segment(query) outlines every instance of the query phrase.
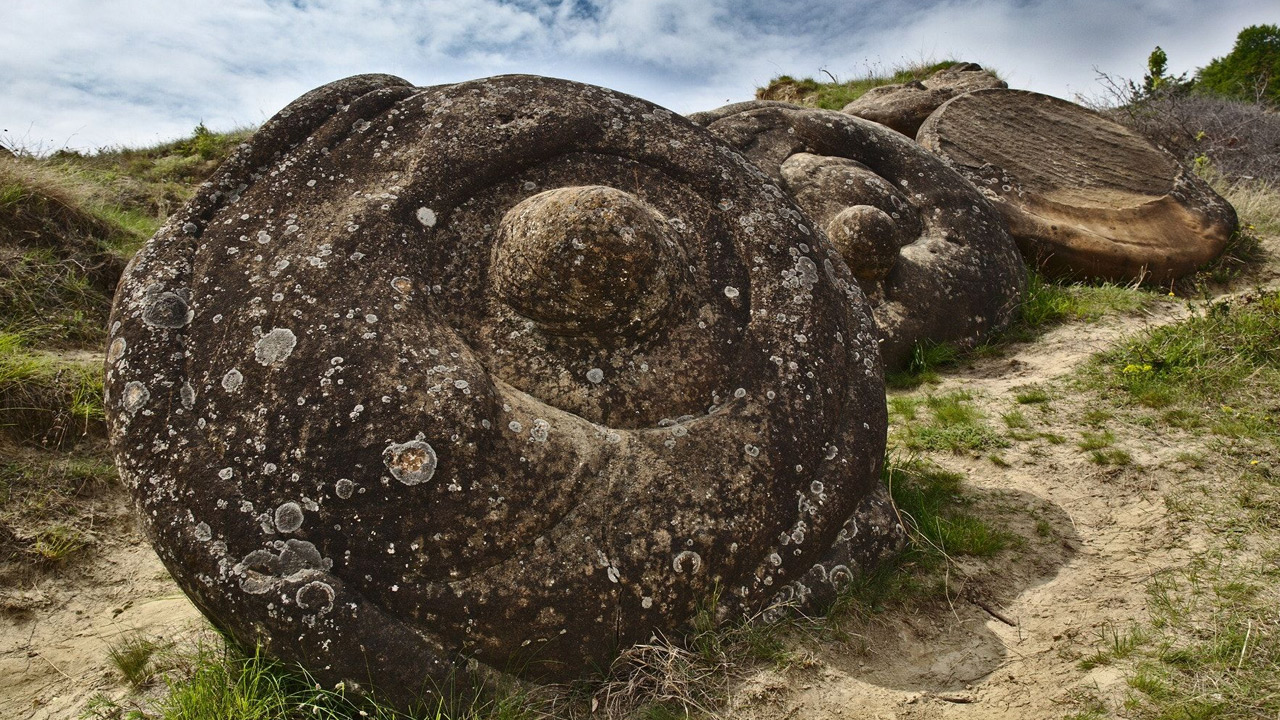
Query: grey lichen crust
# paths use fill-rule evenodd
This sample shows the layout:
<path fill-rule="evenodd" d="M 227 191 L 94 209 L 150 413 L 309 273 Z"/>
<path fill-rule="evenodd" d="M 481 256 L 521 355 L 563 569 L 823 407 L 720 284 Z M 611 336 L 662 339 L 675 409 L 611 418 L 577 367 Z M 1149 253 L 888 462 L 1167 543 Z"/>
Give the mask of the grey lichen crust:
<path fill-rule="evenodd" d="M 976 345 L 1013 320 L 1025 290 L 1025 268 L 1002 217 L 968 180 L 907 138 L 877 123 L 833 111 L 811 109 L 778 102 L 754 101 L 695 114 L 691 118 L 740 149 L 790 193 L 838 249 L 869 295 L 882 338 L 882 354 L 886 368 L 899 368 L 910 360 L 913 347 L 920 342 L 946 342 L 964 346 Z"/>
<path fill-rule="evenodd" d="M 822 594 L 856 558 L 843 546 L 855 508 L 875 499 L 887 425 L 874 326 L 860 289 L 835 250 L 769 177 L 703 129 L 650 103 L 597 87 L 520 75 L 422 89 L 390 76 L 358 76 L 313 90 L 271 119 L 134 258 L 117 292 L 106 371 L 107 410 L 115 456 L 157 550 L 179 584 L 214 622 L 237 638 L 304 664 L 323 682 L 369 683 L 405 706 L 460 668 L 464 675 L 490 669 L 559 680 L 608 663 L 615 650 L 688 621 L 699 602 L 720 591 L 724 611 L 753 611 L 781 598 Z"/>

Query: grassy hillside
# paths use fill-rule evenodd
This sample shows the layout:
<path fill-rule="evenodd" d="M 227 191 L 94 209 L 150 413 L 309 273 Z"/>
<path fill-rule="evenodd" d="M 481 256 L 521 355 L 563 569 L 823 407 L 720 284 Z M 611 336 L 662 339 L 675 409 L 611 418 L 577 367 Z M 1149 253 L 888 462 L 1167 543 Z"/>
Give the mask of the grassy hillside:
<path fill-rule="evenodd" d="M 104 441 L 101 358 L 114 288 L 129 258 L 248 132 L 216 134 L 201 127 L 189 138 L 145 149 L 109 150 L 91 154 L 63 152 L 47 157 L 0 153 L 0 617 L 23 617 L 33 610 L 22 590 L 92 555 L 97 536 L 132 524 Z"/>
<path fill-rule="evenodd" d="M 756 98 L 763 100 L 777 100 L 826 109 L 839 110 L 872 88 L 892 84 L 898 84 L 925 79 L 937 71 L 959 64 L 954 59 L 938 62 L 922 62 L 895 67 L 888 74 L 877 74 L 869 72 L 863 77 L 843 82 L 832 76 L 829 82 L 821 81 L 808 77 L 798 79 L 788 75 L 783 75 L 773 78 L 765 87 L 756 89 Z"/>

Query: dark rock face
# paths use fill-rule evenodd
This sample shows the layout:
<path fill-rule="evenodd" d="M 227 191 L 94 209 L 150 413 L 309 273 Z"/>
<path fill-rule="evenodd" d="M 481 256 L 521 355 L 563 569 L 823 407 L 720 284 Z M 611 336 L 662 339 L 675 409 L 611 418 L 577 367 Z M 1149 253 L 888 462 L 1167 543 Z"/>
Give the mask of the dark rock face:
<path fill-rule="evenodd" d="M 832 111 L 814 110 L 778 102 L 747 102 L 690 117 L 733 144 L 787 189 L 818 226 L 823 228 L 868 293 L 882 338 L 881 352 L 888 369 L 906 364 L 916 341 L 953 342 L 963 346 L 976 344 L 1012 321 L 1025 290 L 1025 269 L 1001 217 L 966 179 L 908 139 L 875 123 Z"/>
<path fill-rule="evenodd" d="M 913 138 L 924 120 L 941 105 L 952 98 L 965 93 L 988 88 L 1008 88 L 1007 84 L 975 63 L 961 63 L 936 72 L 922 81 L 882 86 L 871 89 L 844 107 L 842 112 L 880 123 Z"/>
<path fill-rule="evenodd" d="M 1001 212 L 1025 257 L 1053 274 L 1123 281 L 1143 280 L 1163 284 L 1189 273 L 1221 253 L 1237 225 L 1234 209 L 1203 182 L 1169 155 L 1124 127 L 1073 103 L 1029 91 L 981 90 L 955 98 L 938 109 L 921 128 L 917 138 L 923 146 L 943 157 L 982 190 Z"/>
<path fill-rule="evenodd" d="M 725 611 L 751 611 L 778 599 L 827 595 L 875 545 L 850 547 L 849 537 L 900 538 L 896 521 L 885 516 L 879 476 L 887 424 L 874 325 L 858 285 L 833 247 L 770 178 L 703 129 L 655 105 L 601 88 L 535 77 L 511 76 L 422 89 L 390 76 L 358 76 L 313 90 L 271 119 L 133 259 L 117 294 L 106 367 L 107 412 L 115 455 L 159 554 L 181 586 L 214 622 L 241 640 L 303 663 L 324 682 L 370 683 L 404 706 L 457 669 L 473 677 L 489 668 L 537 679 L 564 679 L 607 664 L 616 650 L 682 624 L 718 588 Z"/>

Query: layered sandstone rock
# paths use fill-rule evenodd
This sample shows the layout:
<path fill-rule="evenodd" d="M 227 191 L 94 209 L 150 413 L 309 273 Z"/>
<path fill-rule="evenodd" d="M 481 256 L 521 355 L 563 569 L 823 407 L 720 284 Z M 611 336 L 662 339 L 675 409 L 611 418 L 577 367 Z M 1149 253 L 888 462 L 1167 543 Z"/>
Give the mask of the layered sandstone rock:
<path fill-rule="evenodd" d="M 700 127 L 651 103 L 593 86 L 515 75 L 423 89 L 390 76 L 358 76 L 313 90 L 273 117 L 136 256 L 117 291 L 106 369 L 107 412 L 115 456 L 161 559 L 199 607 L 232 636 L 306 665 L 322 682 L 372 683 L 402 706 L 459 670 L 472 677 L 488 668 L 540 679 L 564 679 L 607 664 L 617 649 L 679 626 L 717 592 L 725 612 L 757 610 L 773 601 L 831 595 L 856 564 L 902 538 L 879 483 L 886 419 L 875 328 L 861 291 L 836 250 L 770 178 Z"/>
<path fill-rule="evenodd" d="M 837 112 L 804 108 L 784 103 L 755 101 L 696 114 L 691 118 L 727 140 L 782 184 L 839 250 L 869 295 L 881 337 L 885 367 L 898 368 L 910 360 L 913 347 L 922 341 L 973 346 L 1008 324 L 1015 315 L 1025 289 L 1025 269 L 1001 217 L 967 180 L 909 139 L 878 124 Z"/>
<path fill-rule="evenodd" d="M 997 205 L 1027 260 L 1057 275 L 1164 284 L 1189 273 L 1221 253 L 1236 227 L 1235 210 L 1191 171 L 1131 131 L 1083 107 L 1052 97 L 1023 90 L 980 90 L 952 99 L 936 111 L 921 128 L 917 140 L 967 177 Z"/>

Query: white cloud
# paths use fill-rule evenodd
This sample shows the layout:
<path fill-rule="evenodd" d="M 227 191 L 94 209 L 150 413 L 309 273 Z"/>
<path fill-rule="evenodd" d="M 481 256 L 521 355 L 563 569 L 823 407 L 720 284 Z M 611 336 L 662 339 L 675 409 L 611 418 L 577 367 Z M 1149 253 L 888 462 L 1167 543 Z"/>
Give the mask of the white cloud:
<path fill-rule="evenodd" d="M 0 140 L 41 149 L 141 144 L 185 134 L 199 121 L 218 129 L 259 122 L 305 91 L 338 78 L 362 72 L 388 72 L 425 85 L 509 72 L 545 74 L 602 84 L 687 112 L 749 98 L 754 88 L 777 74 L 816 75 L 821 67 L 844 77 L 922 57 L 969 59 L 996 67 L 1015 85 L 1066 96 L 1095 89 L 1092 67 L 1130 76 L 1140 76 L 1148 52 L 1158 43 L 1169 53 L 1171 70 L 1191 69 L 1229 51 L 1236 32 L 1248 24 L 1275 21 L 1268 0 L 1145 0 L 1127 4 L 1096 0 L 935 0 L 926 4 L 902 0 L 818 0 L 810 2 L 703 0 L 226 0 L 216 4 L 145 0 L 7 0 L 0 48 Z"/>

